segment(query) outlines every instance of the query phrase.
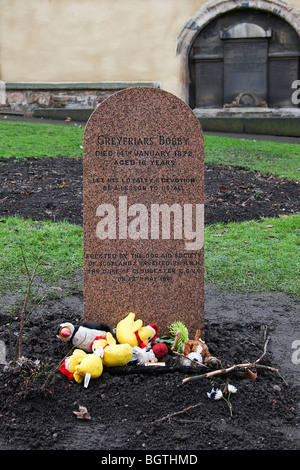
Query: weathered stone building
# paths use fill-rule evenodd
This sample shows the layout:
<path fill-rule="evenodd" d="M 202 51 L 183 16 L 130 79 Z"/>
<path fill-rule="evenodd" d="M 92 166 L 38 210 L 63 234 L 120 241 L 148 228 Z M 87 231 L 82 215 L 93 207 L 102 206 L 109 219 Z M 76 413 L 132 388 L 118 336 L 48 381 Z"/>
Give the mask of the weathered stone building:
<path fill-rule="evenodd" d="M 216 0 L 206 2 L 202 0 L 45 0 L 0 0 L 0 106 L 1 112 L 20 112 L 31 115 L 81 118 L 86 119 L 98 103 L 117 90 L 138 85 L 158 86 L 179 96 L 194 109 L 204 127 L 224 129 L 224 123 L 233 130 L 243 131 L 248 118 L 254 119 L 275 118 L 283 133 L 285 124 L 289 133 L 297 134 L 298 120 L 300 93 L 299 59 L 300 51 L 300 0 Z"/>

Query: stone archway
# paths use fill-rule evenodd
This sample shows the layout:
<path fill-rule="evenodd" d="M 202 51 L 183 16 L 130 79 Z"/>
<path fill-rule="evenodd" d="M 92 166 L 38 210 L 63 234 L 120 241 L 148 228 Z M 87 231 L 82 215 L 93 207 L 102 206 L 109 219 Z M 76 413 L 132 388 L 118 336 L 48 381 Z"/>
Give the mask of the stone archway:
<path fill-rule="evenodd" d="M 300 33 L 300 10 L 280 0 L 270 1 L 265 0 L 251 1 L 220 0 L 207 3 L 185 24 L 177 38 L 177 53 L 181 59 L 181 98 L 193 108 L 222 108 L 227 106 L 278 107 L 293 107 L 291 87 L 293 81 L 299 79 Z"/>

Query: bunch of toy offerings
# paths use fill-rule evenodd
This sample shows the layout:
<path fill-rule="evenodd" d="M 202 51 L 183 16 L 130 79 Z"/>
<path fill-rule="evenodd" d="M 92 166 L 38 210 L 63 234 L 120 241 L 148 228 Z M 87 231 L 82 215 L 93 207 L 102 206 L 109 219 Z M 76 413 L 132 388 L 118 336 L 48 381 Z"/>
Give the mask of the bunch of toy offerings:
<path fill-rule="evenodd" d="M 175 322 L 169 327 L 170 335 L 158 338 L 158 327 L 154 324 L 143 325 L 143 320 L 135 320 L 135 313 L 130 313 L 118 323 L 113 335 L 109 326 L 104 323 L 84 323 L 77 325 L 67 322 L 59 325 L 56 336 L 66 343 L 72 345 L 72 354 L 62 360 L 59 370 L 70 380 L 74 380 L 78 383 L 83 383 L 85 388 L 88 387 L 90 379 L 95 379 L 101 376 L 105 367 L 122 367 L 128 364 L 143 366 L 165 366 L 165 362 L 160 361 L 170 354 L 178 354 L 183 365 L 199 364 L 205 364 L 213 368 L 219 367 L 219 361 L 210 355 L 209 349 L 200 338 L 200 332 L 197 331 L 195 340 L 189 340 L 187 330 L 183 323 Z"/>

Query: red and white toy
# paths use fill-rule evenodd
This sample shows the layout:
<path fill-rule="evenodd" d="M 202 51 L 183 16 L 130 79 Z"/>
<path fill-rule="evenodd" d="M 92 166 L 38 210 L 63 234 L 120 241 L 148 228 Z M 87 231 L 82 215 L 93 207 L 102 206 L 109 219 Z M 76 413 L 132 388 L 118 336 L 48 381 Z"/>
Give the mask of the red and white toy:
<path fill-rule="evenodd" d="M 87 352 L 90 352 L 90 346 L 96 337 L 104 336 L 110 331 L 110 327 L 104 323 L 85 322 L 79 325 L 74 325 L 68 321 L 64 323 L 60 324 L 57 330 L 57 337 L 66 342 L 71 342 L 74 347 L 81 349 Z"/>

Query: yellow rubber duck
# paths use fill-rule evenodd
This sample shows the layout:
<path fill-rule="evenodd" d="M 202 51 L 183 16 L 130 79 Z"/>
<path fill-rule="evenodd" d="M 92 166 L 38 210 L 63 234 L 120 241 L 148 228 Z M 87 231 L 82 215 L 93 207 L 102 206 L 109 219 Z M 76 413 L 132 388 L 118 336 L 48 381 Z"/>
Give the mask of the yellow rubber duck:
<path fill-rule="evenodd" d="M 93 351 L 102 346 L 104 352 L 103 359 L 103 365 L 108 367 L 121 366 L 125 365 L 131 360 L 133 353 L 132 347 L 128 344 L 116 344 L 116 340 L 114 338 L 111 333 L 107 333 L 105 338 L 101 339 L 95 340 L 92 345 L 92 349 Z"/>
<path fill-rule="evenodd" d="M 90 379 L 94 379 L 100 377 L 103 371 L 103 363 L 102 359 L 103 355 L 103 348 L 96 348 L 92 354 L 87 354 L 76 367 L 75 365 L 74 378 L 77 383 L 81 383 L 84 379 L 84 387 L 87 388 L 89 383 Z"/>
<path fill-rule="evenodd" d="M 142 348 L 147 346 L 148 342 L 155 339 L 158 329 L 157 325 L 151 324 L 144 326 L 142 320 L 135 320 L 135 314 L 131 312 L 122 320 L 118 324 L 116 330 L 116 335 L 117 339 L 120 344 L 129 344 L 131 347 L 138 346 Z"/>

